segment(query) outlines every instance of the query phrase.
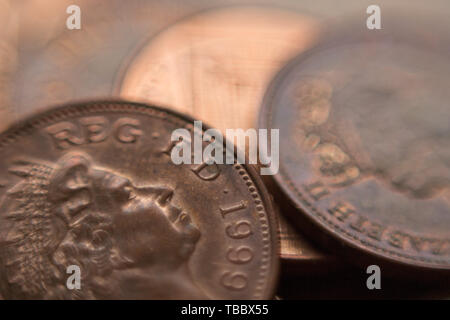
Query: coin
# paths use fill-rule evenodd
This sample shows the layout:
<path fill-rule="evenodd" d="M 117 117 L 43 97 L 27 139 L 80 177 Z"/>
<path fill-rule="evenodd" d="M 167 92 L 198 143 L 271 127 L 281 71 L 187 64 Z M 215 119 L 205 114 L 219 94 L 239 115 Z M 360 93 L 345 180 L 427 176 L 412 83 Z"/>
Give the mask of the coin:
<path fill-rule="evenodd" d="M 182 6 L 178 1 L 165 2 L 149 0 L 109 1 L 78 1 L 82 17 L 80 30 L 67 30 L 65 22 L 69 16 L 66 12 L 66 7 L 74 3 L 67 1 L 61 2 L 48 1 L 44 3 L 36 1 L 23 3 L 21 7 L 21 48 L 20 63 L 14 75 L 14 84 L 11 90 L 12 100 L 10 110 L 14 120 L 18 120 L 48 106 L 70 102 L 74 100 L 98 98 L 111 96 L 115 77 L 124 60 L 133 50 L 143 37 L 152 34 L 172 21 L 190 12 L 191 8 Z M 43 12 L 51 12 L 52 18 L 49 22 L 33 26 L 35 16 Z"/>
<path fill-rule="evenodd" d="M 153 37 L 139 49 L 118 79 L 118 91 L 121 97 L 137 100 L 150 101 L 190 115 L 206 122 L 225 133 L 226 129 L 241 128 L 245 129 L 255 127 L 257 113 L 266 86 L 277 70 L 297 52 L 306 48 L 314 42 L 318 32 L 318 25 L 314 19 L 297 13 L 271 7 L 235 6 L 205 11 L 186 18 Z"/>
<path fill-rule="evenodd" d="M 450 270 L 450 130 L 448 125 L 450 93 L 447 87 L 450 71 L 449 57 L 450 37 L 437 26 L 416 18 L 414 29 L 400 17 L 393 19 L 385 17 L 383 29 L 373 32 L 356 23 L 338 27 L 314 48 L 296 58 L 281 71 L 272 82 L 265 97 L 260 118 L 260 128 L 280 128 L 280 172 L 275 178 L 280 186 L 300 210 L 293 217 L 304 226 L 304 221 L 312 222 L 312 231 L 326 231 L 317 235 L 318 240 L 324 234 L 332 237 L 348 248 L 359 249 L 353 256 L 352 261 L 379 261 L 395 267 L 404 266 L 441 270 Z"/>
<path fill-rule="evenodd" d="M 15 9 L 11 6 L 11 2 L 6 0 L 0 0 L 0 20 L 2 24 L 2 28 L 0 30 L 0 129 L 5 128 L 5 124 L 12 118 L 12 111 L 10 107 L 11 103 L 11 80 L 16 69 L 17 65 L 17 47 L 18 25 Z"/>
<path fill-rule="evenodd" d="M 266 86 L 276 71 L 292 56 L 312 44 L 318 32 L 318 24 L 314 19 L 297 13 L 272 7 L 244 6 L 235 6 L 205 11 L 186 18 L 166 29 L 146 42 L 131 59 L 118 80 L 118 92 L 122 97 L 135 100 L 148 101 L 165 106 L 203 120 L 225 133 L 226 129 L 242 128 L 244 130 L 255 127 L 258 109 Z M 291 262 L 331 262 L 327 255 L 317 249 L 280 218 L 281 258 Z"/>
<path fill-rule="evenodd" d="M 174 165 L 169 153 L 178 142 L 171 142 L 171 131 L 180 128 L 193 129 L 192 119 L 159 108 L 136 103 L 95 101 L 64 106 L 42 113 L 16 125 L 0 136 L 0 148 L 3 156 L 0 162 L 0 266 L 1 270 L 0 291 L 4 298 L 55 299 L 264 299 L 272 297 L 277 276 L 277 255 L 276 226 L 270 198 L 255 170 L 245 165 Z M 68 267 L 79 267 L 81 279 L 79 291 L 66 288 Z"/>

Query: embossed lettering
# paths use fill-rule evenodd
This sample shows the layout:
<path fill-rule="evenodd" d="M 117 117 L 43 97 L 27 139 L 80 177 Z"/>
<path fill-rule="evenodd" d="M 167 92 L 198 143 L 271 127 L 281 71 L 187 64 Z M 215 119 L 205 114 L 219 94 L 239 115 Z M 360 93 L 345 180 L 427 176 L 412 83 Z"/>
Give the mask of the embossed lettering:
<path fill-rule="evenodd" d="M 236 249 L 234 248 L 230 248 L 227 253 L 227 259 L 231 262 L 237 264 L 244 264 L 250 262 L 253 258 L 253 251 L 248 247 L 243 246 Z"/>
<path fill-rule="evenodd" d="M 233 212 L 241 210 L 247 208 L 247 202 L 243 200 L 238 203 L 224 208 L 222 207 L 221 206 L 220 211 L 221 213 L 223 218 L 228 214 Z"/>
<path fill-rule="evenodd" d="M 139 120 L 131 118 L 122 118 L 117 120 L 114 126 L 115 134 L 118 141 L 125 143 L 133 143 L 137 141 L 137 138 L 143 134 L 142 130 L 139 129 L 140 125 Z"/>
<path fill-rule="evenodd" d="M 104 117 L 85 117 L 78 120 L 78 125 L 72 122 L 61 122 L 50 126 L 46 128 L 46 132 L 50 134 L 57 148 L 61 149 L 65 149 L 75 145 L 80 145 L 94 143 L 98 143 L 106 140 L 110 134 L 109 130 L 110 126 L 109 121 Z M 141 129 L 139 120 L 130 118 L 121 118 L 116 121 L 113 126 L 113 133 L 115 138 L 122 143 L 134 143 L 143 133 Z"/>
<path fill-rule="evenodd" d="M 411 243 L 416 250 L 419 251 L 426 251 L 431 253 L 435 255 L 444 255 L 446 252 L 445 248 L 448 247 L 448 242 L 440 240 L 433 239 L 429 239 L 418 237 L 410 237 L 411 241 Z"/>
<path fill-rule="evenodd" d="M 356 212 L 355 211 L 353 207 L 349 204 L 344 202 L 340 202 L 334 207 L 327 211 L 339 220 L 343 222 L 352 214 Z"/>
<path fill-rule="evenodd" d="M 213 164 L 209 165 L 205 163 L 202 163 L 202 164 L 195 166 L 191 169 L 197 176 L 203 180 L 209 181 L 212 180 L 216 179 L 220 174 L 220 170 L 217 164 Z"/>
<path fill-rule="evenodd" d="M 356 216 L 357 218 L 356 220 L 350 223 L 350 227 L 355 230 L 362 233 L 365 231 L 364 225 L 369 221 L 365 218 L 360 216 Z"/>
<path fill-rule="evenodd" d="M 227 271 L 225 272 L 224 272 L 221 278 L 221 282 L 224 287 L 231 290 L 235 290 L 237 291 L 245 289 L 247 287 L 248 281 L 247 276 L 241 273 L 234 273 Z"/>
<path fill-rule="evenodd" d="M 108 120 L 104 117 L 88 117 L 80 120 L 80 123 L 83 124 L 86 130 L 86 138 L 87 142 L 99 142 L 103 141 L 107 138 L 108 134 L 107 125 L 108 127 Z"/>
<path fill-rule="evenodd" d="M 243 221 L 235 222 L 226 226 L 226 233 L 230 238 L 237 239 L 242 239 L 247 237 L 251 235 L 252 233 L 251 226 L 249 222 L 244 220 Z"/>
<path fill-rule="evenodd" d="M 370 220 L 366 227 L 366 232 L 368 236 L 376 240 L 381 240 L 383 233 L 386 228 L 380 224 L 374 222 L 370 222 Z"/>
<path fill-rule="evenodd" d="M 308 185 L 305 185 L 305 189 L 316 201 L 329 194 L 330 193 L 329 191 L 323 183 L 319 181 Z"/>
<path fill-rule="evenodd" d="M 84 143 L 83 138 L 76 136 L 77 130 L 77 126 L 70 122 L 61 122 L 50 126 L 45 130 L 53 137 L 56 147 L 62 149 L 67 148 L 73 145 L 80 145 Z"/>
<path fill-rule="evenodd" d="M 404 248 L 406 240 L 407 240 L 406 235 L 401 232 L 397 231 L 395 231 L 391 233 L 388 240 L 389 244 L 390 244 L 395 247 L 400 248 Z"/>

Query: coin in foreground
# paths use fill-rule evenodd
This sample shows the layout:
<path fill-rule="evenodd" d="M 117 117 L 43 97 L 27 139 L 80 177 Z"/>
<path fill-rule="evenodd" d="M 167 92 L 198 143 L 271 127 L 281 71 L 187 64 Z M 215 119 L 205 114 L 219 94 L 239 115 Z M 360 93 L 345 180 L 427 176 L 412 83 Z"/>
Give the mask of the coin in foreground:
<path fill-rule="evenodd" d="M 169 152 L 178 142 L 171 143 L 171 134 L 174 129 L 192 126 L 191 120 L 155 107 L 124 102 L 92 102 L 62 107 L 36 116 L 0 135 L 0 149 L 3 156 L 0 162 L 1 203 L 0 214 L 0 264 L 1 269 L 0 290 L 4 298 L 53 299 L 257 299 L 272 297 L 277 273 L 277 241 L 273 210 L 265 188 L 253 170 L 243 165 L 174 165 Z M 70 266 L 81 269 L 81 290 L 69 290 L 66 285 Z"/>
<path fill-rule="evenodd" d="M 372 260 L 376 257 L 391 264 L 446 270 L 450 269 L 450 131 L 448 124 L 450 93 L 448 89 L 450 69 L 450 38 L 447 33 L 433 31 L 416 33 L 404 24 L 389 23 L 386 19 L 385 29 L 373 32 L 356 27 L 334 33 L 315 48 L 297 58 L 282 70 L 273 81 L 266 96 L 260 120 L 261 128 L 280 128 L 280 173 L 275 177 L 280 186 L 302 212 L 297 212 L 295 219 L 312 222 L 313 230 L 320 229 L 348 246 L 368 255 Z"/>

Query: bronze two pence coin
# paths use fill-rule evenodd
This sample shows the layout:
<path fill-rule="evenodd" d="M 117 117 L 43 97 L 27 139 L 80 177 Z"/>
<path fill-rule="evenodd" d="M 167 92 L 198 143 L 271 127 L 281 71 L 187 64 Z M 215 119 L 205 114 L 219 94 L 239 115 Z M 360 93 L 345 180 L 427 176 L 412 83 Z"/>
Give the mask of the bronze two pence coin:
<path fill-rule="evenodd" d="M 450 35 L 429 25 L 419 23 L 418 31 L 396 20 L 386 20 L 383 29 L 374 31 L 365 29 L 362 25 L 352 25 L 348 28 L 338 28 L 313 49 L 299 56 L 280 71 L 271 84 L 265 97 L 259 123 L 261 128 L 280 128 L 280 170 L 275 179 L 284 191 L 300 210 L 294 215 L 297 221 L 312 227 L 312 232 L 323 231 L 318 234 L 329 243 L 360 250 L 352 259 L 368 258 L 372 261 L 383 261 L 392 266 L 418 267 L 439 270 L 450 270 L 450 89 Z"/>
<path fill-rule="evenodd" d="M 180 141 L 171 142 L 171 133 L 178 128 L 193 129 L 193 120 L 180 115 L 148 105 L 113 101 L 81 103 L 57 108 L 37 115 L 13 127 L 0 136 L 1 159 L 0 164 L 0 292 L 5 299 L 265 299 L 273 297 L 278 268 L 276 232 L 277 228 L 271 203 L 266 190 L 254 170 L 244 165 L 194 164 L 175 165 L 170 157 L 171 151 Z M 78 290 L 68 287 L 68 270 L 78 270 L 81 277 Z"/>

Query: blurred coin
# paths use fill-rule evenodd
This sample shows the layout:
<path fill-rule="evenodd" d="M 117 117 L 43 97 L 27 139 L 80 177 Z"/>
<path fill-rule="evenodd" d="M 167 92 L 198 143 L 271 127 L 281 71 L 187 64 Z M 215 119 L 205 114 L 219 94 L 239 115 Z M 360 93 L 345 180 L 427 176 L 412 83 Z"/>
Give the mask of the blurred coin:
<path fill-rule="evenodd" d="M 17 66 L 17 48 L 18 26 L 15 9 L 11 6 L 11 2 L 7 0 L 0 0 L 0 20 L 2 24 L 2 28 L 0 28 L 0 129 L 5 128 L 12 116 L 11 107 L 11 90 L 12 86 L 11 84 L 12 78 Z"/>
<path fill-rule="evenodd" d="M 66 25 L 67 14 L 66 7 L 71 3 L 67 1 L 62 2 L 40 1 L 23 2 L 20 8 L 21 36 L 20 66 L 14 76 L 12 112 L 17 119 L 33 113 L 36 109 L 45 109 L 49 105 L 89 98 L 111 96 L 113 82 L 124 58 L 131 54 L 133 48 L 140 42 L 142 37 L 153 33 L 193 9 L 177 1 L 164 2 L 151 0 L 107 1 L 96 1 L 84 0 L 75 2 L 80 6 L 82 21 L 80 30 L 67 30 Z M 50 19 L 41 24 L 42 12 L 49 12 Z"/>
<path fill-rule="evenodd" d="M 192 120 L 159 108 L 133 103 L 111 101 L 84 103 L 61 107 L 35 116 L 0 135 L 0 148 L 3 156 L 0 162 L 1 199 L 0 216 L 0 291 L 5 299 L 204 299 L 267 299 L 273 296 L 277 274 L 277 245 L 274 213 L 269 196 L 256 171 L 244 165 L 174 165 L 169 153 L 176 144 L 171 142 L 172 130 L 193 127 Z M 68 266 L 78 267 L 81 275 L 80 290 L 70 290 L 66 287 Z"/>
<path fill-rule="evenodd" d="M 51 0 L 28 0 L 24 1 L 11 1 L 13 6 L 17 12 L 20 25 L 19 36 L 22 40 L 20 44 L 22 50 L 32 49 L 40 46 L 44 46 L 66 29 L 66 20 L 69 15 L 66 12 L 67 7 L 74 4 L 79 5 L 85 10 L 85 0 L 61 0 L 57 1 Z M 82 11 L 82 22 L 85 17 Z M 87 9 L 86 15 L 89 11 Z"/>
<path fill-rule="evenodd" d="M 225 129 L 241 128 L 246 129 L 255 126 L 256 116 L 264 89 L 277 69 L 297 52 L 311 45 L 317 34 L 317 25 L 314 20 L 296 13 L 271 7 L 245 7 L 235 6 L 203 12 L 185 19 L 157 35 L 142 47 L 126 69 L 119 84 L 120 96 L 140 100 L 151 101 L 194 116 L 225 132 Z"/>
<path fill-rule="evenodd" d="M 422 20 L 415 18 L 413 28 L 397 15 L 391 19 L 385 15 L 382 30 L 368 31 L 363 24 L 349 24 L 339 27 L 309 52 L 302 54 L 282 70 L 273 81 L 265 98 L 260 128 L 280 128 L 280 172 L 276 177 L 278 184 L 300 209 L 293 217 L 304 227 L 305 216 L 316 232 L 319 228 L 349 247 L 359 249 L 364 255 L 354 253 L 352 260 L 377 261 L 434 269 L 450 269 L 450 115 L 448 86 L 450 79 L 450 35 L 430 23 L 432 17 Z"/>
<path fill-rule="evenodd" d="M 309 46 L 314 40 L 318 32 L 317 22 L 300 14 L 271 7 L 245 7 L 237 6 L 207 11 L 183 20 L 160 33 L 143 46 L 124 71 L 123 79 L 119 83 L 120 96 L 136 100 L 151 101 L 191 115 L 197 119 L 201 119 L 225 133 L 226 129 L 242 128 L 246 130 L 255 126 L 257 113 L 265 87 L 274 73 L 295 53 Z M 281 250 L 281 257 L 290 262 L 330 262 L 327 256 L 316 249 L 281 220 L 283 226 L 280 230 Z"/>

